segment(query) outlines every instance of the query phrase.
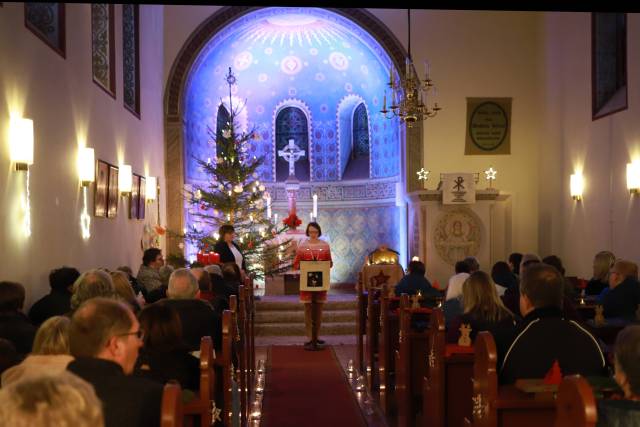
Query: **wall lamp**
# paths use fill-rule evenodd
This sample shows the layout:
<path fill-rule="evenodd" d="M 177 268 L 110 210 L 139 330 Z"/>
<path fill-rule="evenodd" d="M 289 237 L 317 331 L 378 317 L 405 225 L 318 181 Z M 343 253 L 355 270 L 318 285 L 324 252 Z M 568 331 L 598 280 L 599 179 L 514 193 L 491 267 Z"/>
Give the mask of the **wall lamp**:
<path fill-rule="evenodd" d="M 575 173 L 570 176 L 570 192 L 573 199 L 577 201 L 581 201 L 583 196 L 584 185 L 584 181 L 583 177 L 581 173 Z"/>
<path fill-rule="evenodd" d="M 78 153 L 78 171 L 79 179 L 81 183 L 82 187 L 86 187 L 95 181 L 95 153 L 93 148 L 81 147 Z"/>
<path fill-rule="evenodd" d="M 626 174 L 627 182 L 627 187 L 631 195 L 632 194 L 638 194 L 640 191 L 640 161 L 635 161 L 627 164 Z"/>
<path fill-rule="evenodd" d="M 119 167 L 119 191 L 121 195 L 125 196 L 131 193 L 132 189 L 132 169 L 130 165 L 121 164 Z"/>
<path fill-rule="evenodd" d="M 34 152 L 34 139 L 33 120 L 25 118 L 13 117 L 10 120 L 9 134 L 10 150 L 10 159 L 15 165 L 17 171 L 27 171 L 29 166 L 33 164 Z"/>
<path fill-rule="evenodd" d="M 151 203 L 152 202 L 156 200 L 157 196 L 157 178 L 154 176 L 147 176 L 146 179 L 145 196 L 147 201 Z"/>

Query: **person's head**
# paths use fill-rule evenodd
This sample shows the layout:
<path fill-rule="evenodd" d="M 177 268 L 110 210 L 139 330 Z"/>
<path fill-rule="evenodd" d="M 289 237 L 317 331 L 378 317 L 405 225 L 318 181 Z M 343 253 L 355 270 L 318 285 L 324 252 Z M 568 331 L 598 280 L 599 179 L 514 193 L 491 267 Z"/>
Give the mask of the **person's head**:
<path fill-rule="evenodd" d="M 0 375 L 9 368 L 19 363 L 22 357 L 19 355 L 15 346 L 12 342 L 4 338 L 0 338 Z"/>
<path fill-rule="evenodd" d="M 503 287 L 509 287 L 514 282 L 515 278 L 508 263 L 503 261 L 498 261 L 493 265 L 491 273 L 491 277 L 494 282 L 499 285 Z"/>
<path fill-rule="evenodd" d="M 640 365 L 637 360 L 640 360 L 640 325 L 632 325 L 624 328 L 616 337 L 614 353 L 615 380 L 624 392 L 626 398 L 640 397 Z"/>
<path fill-rule="evenodd" d="M 180 318 L 176 309 L 161 302 L 145 306 L 139 314 L 139 320 L 141 329 L 145 331 L 144 346 L 147 350 L 155 350 L 163 352 L 169 352 L 179 347 L 182 343 L 182 327 Z"/>
<path fill-rule="evenodd" d="M 519 275 L 520 273 L 520 266 L 522 259 L 523 255 L 520 253 L 516 252 L 509 254 L 508 260 L 508 264 L 514 274 Z"/>
<path fill-rule="evenodd" d="M 53 316 L 45 321 L 38 329 L 34 339 L 32 353 L 34 354 L 47 355 L 70 354 L 69 337 L 69 332 L 70 318 L 63 316 Z"/>
<path fill-rule="evenodd" d="M 557 269 L 563 277 L 565 274 L 565 270 L 562 263 L 561 259 L 557 256 L 553 255 L 549 255 L 549 256 L 542 258 L 542 262 L 546 264 L 551 265 Z"/>
<path fill-rule="evenodd" d="M 128 279 L 131 279 L 133 276 L 133 272 L 131 268 L 129 266 L 123 265 L 124 266 L 120 266 L 115 270 L 120 271 L 126 273 Z"/>
<path fill-rule="evenodd" d="M 77 269 L 63 266 L 63 267 L 52 270 L 49 275 L 49 283 L 52 290 L 59 291 L 70 291 L 73 284 L 77 279 L 81 275 Z"/>
<path fill-rule="evenodd" d="M 25 288 L 20 283 L 8 281 L 0 281 L 0 313 L 11 313 L 20 311 L 23 307 L 25 298 Z"/>
<path fill-rule="evenodd" d="M 149 248 L 144 251 L 142 261 L 144 265 L 151 268 L 158 269 L 164 265 L 164 260 L 160 249 L 156 248 Z"/>
<path fill-rule="evenodd" d="M 69 371 L 63 371 L 54 375 L 46 375 L 30 376 L 0 389 L 0 425 L 16 427 L 51 426 L 104 427 L 104 421 L 102 405 L 92 385 Z"/>
<path fill-rule="evenodd" d="M 132 287 L 127 277 L 126 273 L 119 271 L 114 271 L 110 273 L 114 286 L 116 294 L 126 301 L 131 301 L 135 300 L 135 295 Z"/>
<path fill-rule="evenodd" d="M 610 271 L 609 278 L 609 287 L 614 288 L 627 278 L 632 278 L 636 280 L 638 279 L 638 269 L 637 264 L 630 261 L 624 260 L 617 260 L 614 264 Z"/>
<path fill-rule="evenodd" d="M 531 253 L 527 253 L 523 255 L 521 260 L 519 269 L 520 275 L 524 274 L 524 270 L 529 266 L 533 264 L 540 263 L 541 263 L 541 260 L 539 256 L 535 254 Z"/>
<path fill-rule="evenodd" d="M 235 262 L 228 262 L 223 264 L 221 269 L 222 271 L 223 278 L 225 282 L 232 283 L 239 283 L 241 279 L 241 274 L 240 270 L 238 266 Z"/>
<path fill-rule="evenodd" d="M 321 236 L 322 234 L 321 228 L 319 224 L 316 222 L 309 222 L 306 228 L 305 232 L 306 236 L 315 239 Z"/>
<path fill-rule="evenodd" d="M 217 275 L 221 277 L 222 277 L 222 271 L 219 265 L 217 264 L 211 264 L 204 267 L 204 270 L 210 274 L 211 275 Z"/>
<path fill-rule="evenodd" d="M 477 271 L 472 273 L 464 282 L 462 291 L 463 309 L 464 313 L 472 313 L 479 316 L 484 320 L 492 322 L 497 322 L 506 316 L 509 312 L 504 306 L 498 295 L 494 284 L 488 274 L 482 271 Z"/>
<path fill-rule="evenodd" d="M 79 278 L 74 282 L 73 289 L 73 294 L 71 298 L 71 307 L 73 311 L 84 302 L 92 298 L 99 297 L 114 298 L 116 294 L 115 288 L 110 274 L 102 270 L 94 269 L 81 274 Z"/>
<path fill-rule="evenodd" d="M 167 292 L 167 297 L 170 299 L 195 299 L 198 291 L 198 285 L 195 275 L 188 269 L 182 268 L 174 271 L 170 277 Z"/>
<path fill-rule="evenodd" d="M 191 270 L 197 280 L 199 291 L 211 291 L 211 278 L 209 273 L 203 268 L 192 268 Z"/>
<path fill-rule="evenodd" d="M 409 275 L 410 274 L 421 276 L 425 275 L 426 271 L 425 264 L 420 261 L 411 261 L 408 266 Z"/>
<path fill-rule="evenodd" d="M 229 243 L 233 241 L 235 237 L 235 230 L 233 226 L 229 224 L 223 224 L 219 229 L 219 241 L 223 241 L 224 242 Z"/>
<path fill-rule="evenodd" d="M 470 273 L 472 273 L 479 270 L 480 268 L 478 260 L 474 257 L 472 256 L 468 256 L 470 257 L 466 257 L 463 261 L 467 263 L 469 265 Z"/>
<path fill-rule="evenodd" d="M 601 251 L 596 254 L 593 261 L 593 278 L 598 280 L 602 282 L 608 282 L 609 273 L 614 264 L 616 260 L 615 256 L 612 252 L 608 251 Z"/>
<path fill-rule="evenodd" d="M 563 305 L 564 287 L 564 279 L 558 270 L 554 267 L 550 265 L 541 263 L 535 263 L 526 267 L 522 273 L 522 277 L 520 283 L 520 306 L 521 314 L 524 316 L 534 309 L 546 307 L 554 307 L 562 309 Z"/>
<path fill-rule="evenodd" d="M 455 272 L 456 274 L 463 273 L 470 273 L 470 269 L 469 264 L 464 261 L 459 261 L 455 263 Z"/>
<path fill-rule="evenodd" d="M 90 357 L 108 360 L 116 363 L 121 366 L 126 376 L 132 373 L 142 342 L 143 333 L 136 318 L 131 310 L 125 303 L 111 299 L 97 297 L 84 302 L 73 314 L 69 328 L 69 341 L 71 354 L 75 357 Z"/>

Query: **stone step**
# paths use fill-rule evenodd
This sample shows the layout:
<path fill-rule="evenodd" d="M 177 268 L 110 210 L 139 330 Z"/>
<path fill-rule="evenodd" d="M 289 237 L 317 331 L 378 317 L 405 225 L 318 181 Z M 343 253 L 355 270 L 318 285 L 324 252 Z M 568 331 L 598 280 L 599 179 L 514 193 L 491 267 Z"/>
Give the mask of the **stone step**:
<path fill-rule="evenodd" d="M 256 312 L 255 321 L 256 325 L 263 323 L 304 323 L 304 310 L 281 310 L 267 311 L 265 310 Z M 356 318 L 356 313 L 355 309 L 347 310 L 330 310 L 328 311 L 323 309 L 322 322 L 355 322 Z"/>
<path fill-rule="evenodd" d="M 304 311 L 303 304 L 296 300 L 294 301 L 256 301 L 255 306 L 256 312 L 269 311 Z M 344 310 L 352 310 L 355 312 L 357 305 L 355 299 L 352 301 L 327 301 L 323 306 L 323 311 Z"/>
<path fill-rule="evenodd" d="M 255 329 L 256 336 L 304 336 L 306 332 L 304 323 L 265 323 L 257 324 L 256 322 Z M 321 326 L 320 335 L 350 335 L 355 333 L 355 323 L 325 323 L 323 322 Z"/>

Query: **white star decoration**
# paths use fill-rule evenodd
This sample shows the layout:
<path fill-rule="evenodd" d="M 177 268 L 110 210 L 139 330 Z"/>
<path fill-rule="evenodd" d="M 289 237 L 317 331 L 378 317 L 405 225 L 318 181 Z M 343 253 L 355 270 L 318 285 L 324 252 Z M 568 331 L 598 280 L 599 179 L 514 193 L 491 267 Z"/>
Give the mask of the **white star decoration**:
<path fill-rule="evenodd" d="M 490 167 L 489 169 L 484 171 L 487 180 L 495 180 L 496 178 L 497 171 Z"/>
<path fill-rule="evenodd" d="M 431 171 L 426 170 L 423 168 L 420 169 L 422 170 L 417 171 L 418 179 L 421 180 L 426 181 L 428 180 L 428 176 L 430 172 Z"/>

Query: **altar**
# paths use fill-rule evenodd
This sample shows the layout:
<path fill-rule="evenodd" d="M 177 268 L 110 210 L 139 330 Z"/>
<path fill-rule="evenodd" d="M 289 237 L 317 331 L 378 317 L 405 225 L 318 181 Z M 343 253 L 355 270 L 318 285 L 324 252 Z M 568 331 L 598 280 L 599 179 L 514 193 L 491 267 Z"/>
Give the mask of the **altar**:
<path fill-rule="evenodd" d="M 474 199 L 465 204 L 443 204 L 443 190 L 421 190 L 409 194 L 408 219 L 408 241 L 410 258 L 416 256 L 425 262 L 427 270 L 426 275 L 432 282 L 436 280 L 443 285 L 447 284 L 449 279 L 454 273 L 454 264 L 468 256 L 476 256 L 482 270 L 489 273 L 494 263 L 501 260 L 505 260 L 512 251 L 512 228 L 511 195 L 494 189 L 475 190 Z"/>

